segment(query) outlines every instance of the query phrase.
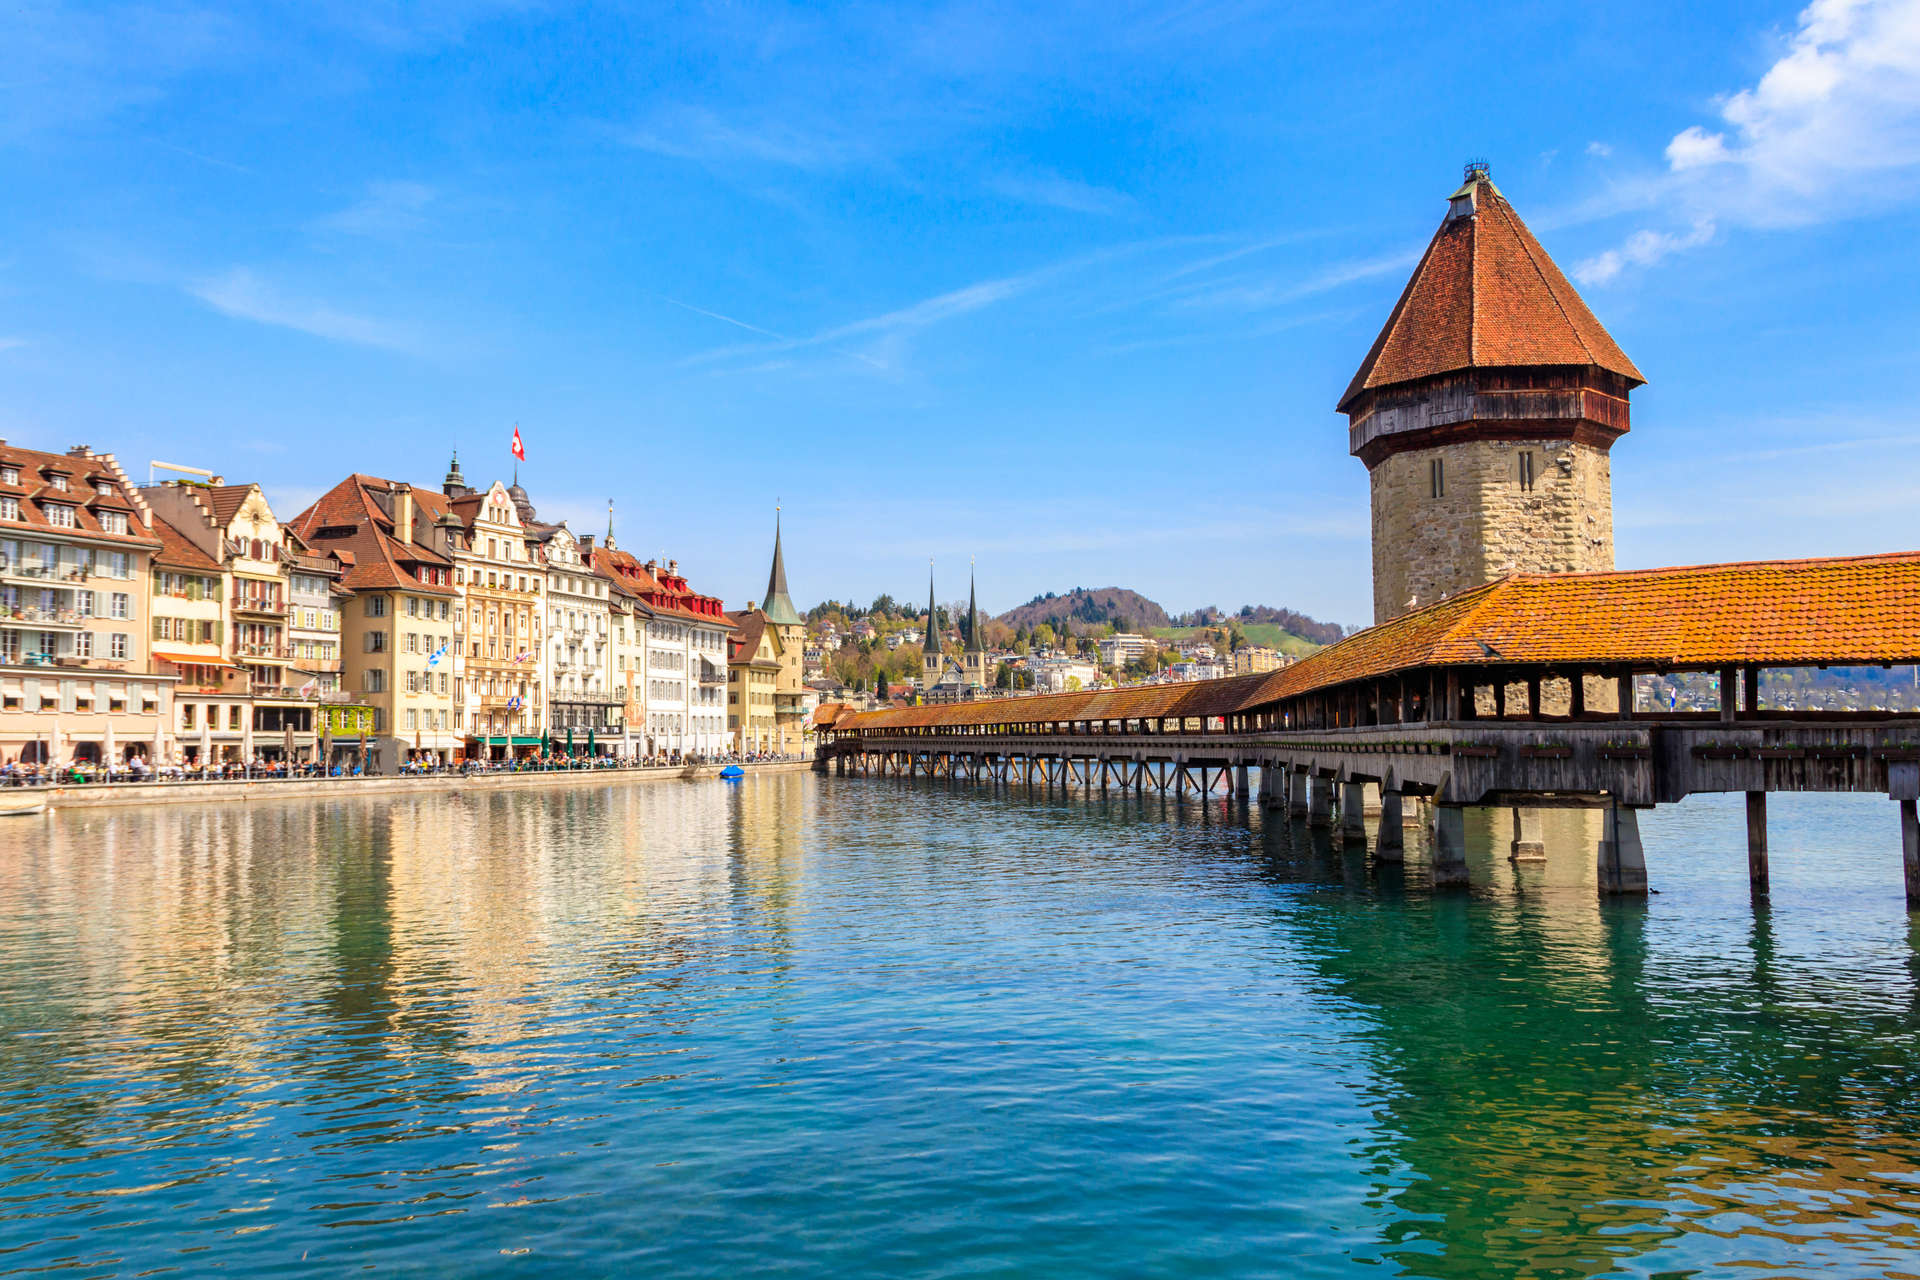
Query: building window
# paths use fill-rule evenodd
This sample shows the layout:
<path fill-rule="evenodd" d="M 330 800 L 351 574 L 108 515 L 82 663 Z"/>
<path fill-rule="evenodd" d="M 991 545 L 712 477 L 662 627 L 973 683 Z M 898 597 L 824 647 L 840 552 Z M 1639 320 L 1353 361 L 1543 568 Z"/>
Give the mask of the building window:
<path fill-rule="evenodd" d="M 241 729 L 242 709 L 238 704 L 229 705 L 228 726 L 230 731 L 237 731 Z"/>
<path fill-rule="evenodd" d="M 372 669 L 364 673 L 364 686 L 367 693 L 381 693 L 385 692 L 384 670 Z"/>
<path fill-rule="evenodd" d="M 365 652 L 372 653 L 382 653 L 386 651 L 387 634 L 383 632 L 369 632 L 364 636 Z"/>
<path fill-rule="evenodd" d="M 130 615 L 130 595 L 125 593 L 112 593 L 110 602 L 111 612 L 110 616 L 115 619 L 128 619 Z"/>
<path fill-rule="evenodd" d="M 93 656 L 93 634 L 86 632 L 82 632 L 74 635 L 74 655 L 81 658 L 89 658 Z"/>
<path fill-rule="evenodd" d="M 75 513 L 73 507 L 61 504 L 50 503 L 45 505 L 45 512 L 50 526 L 65 528 L 75 528 Z"/>
<path fill-rule="evenodd" d="M 369 596 L 365 602 L 365 615 L 369 617 L 381 617 L 386 615 L 386 598 L 382 596 Z"/>
<path fill-rule="evenodd" d="M 1445 496 L 1444 462 L 1441 458 L 1430 459 L 1430 496 L 1434 499 L 1439 499 Z"/>
<path fill-rule="evenodd" d="M 106 533 L 123 535 L 128 532 L 127 516 L 121 512 L 108 511 L 100 513 L 99 518 L 102 531 Z"/>
<path fill-rule="evenodd" d="M 15 521 L 20 520 L 20 510 L 17 498 L 10 496 L 0 496 L 0 519 Z"/>
<path fill-rule="evenodd" d="M 9 467 L 0 468 L 0 482 L 12 486 L 18 486 L 20 482 L 20 474 L 16 467 Z"/>
<path fill-rule="evenodd" d="M 129 655 L 129 637 L 127 633 L 117 633 L 111 633 L 109 656 L 114 659 L 126 659 Z"/>
<path fill-rule="evenodd" d="M 64 492 L 68 491 L 69 485 L 66 475 L 54 474 L 51 478 L 50 482 L 53 489 L 57 491 Z"/>
<path fill-rule="evenodd" d="M 1519 452 L 1517 462 L 1519 487 L 1524 491 L 1531 491 L 1534 487 L 1535 472 L 1534 465 L 1534 454 L 1530 451 Z"/>

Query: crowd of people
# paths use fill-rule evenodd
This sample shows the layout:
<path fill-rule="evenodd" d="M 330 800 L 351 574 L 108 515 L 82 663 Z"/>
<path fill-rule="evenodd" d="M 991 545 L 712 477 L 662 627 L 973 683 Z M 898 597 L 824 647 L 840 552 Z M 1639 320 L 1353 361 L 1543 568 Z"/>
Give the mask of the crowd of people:
<path fill-rule="evenodd" d="M 0 764 L 0 786 L 80 785 L 173 782 L 216 782 L 337 779 L 372 776 L 359 756 L 348 753 L 327 767 L 317 762 L 256 757 L 250 761 L 226 760 L 202 765 L 196 762 L 156 764 L 137 754 L 122 762 L 48 764 L 10 760 Z M 552 754 L 497 761 L 466 760 L 450 764 L 433 757 L 405 761 L 398 767 L 399 776 L 468 776 L 504 773 L 685 768 L 689 765 L 780 762 L 804 758 L 796 753 L 754 752 L 708 756 L 671 754 L 651 757 L 629 757 Z"/>

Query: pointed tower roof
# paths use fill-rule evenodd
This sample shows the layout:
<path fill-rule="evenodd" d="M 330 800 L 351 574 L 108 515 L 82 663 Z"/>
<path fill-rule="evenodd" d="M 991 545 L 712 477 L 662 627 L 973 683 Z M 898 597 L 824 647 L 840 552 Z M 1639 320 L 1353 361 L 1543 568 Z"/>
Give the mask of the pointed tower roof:
<path fill-rule="evenodd" d="M 801 626 L 803 623 L 789 596 L 781 543 L 779 509 L 776 507 L 776 536 L 767 592 L 761 606 L 762 611 L 770 622 L 777 626 Z"/>
<path fill-rule="evenodd" d="M 1380 333 L 1337 407 L 1345 413 L 1365 392 L 1469 368 L 1545 366 L 1597 366 L 1639 385 L 1646 379 L 1613 340 L 1494 184 L 1485 164 L 1469 164 L 1463 185 L 1449 197 L 1449 210 Z"/>
<path fill-rule="evenodd" d="M 980 637 L 979 620 L 977 606 L 977 597 L 972 566 L 970 564 L 969 585 L 969 597 L 966 652 L 972 653 L 985 652 Z"/>
<path fill-rule="evenodd" d="M 930 557 L 929 568 L 929 601 L 926 626 L 923 644 L 923 652 L 928 659 L 939 653 L 941 647 L 937 631 L 937 615 L 933 571 L 933 562 Z"/>

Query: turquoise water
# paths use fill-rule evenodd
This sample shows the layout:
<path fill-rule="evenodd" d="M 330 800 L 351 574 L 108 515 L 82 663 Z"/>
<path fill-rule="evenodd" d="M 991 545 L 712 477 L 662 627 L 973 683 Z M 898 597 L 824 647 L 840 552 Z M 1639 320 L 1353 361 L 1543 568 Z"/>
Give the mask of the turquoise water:
<path fill-rule="evenodd" d="M 1416 849 L 1404 872 L 1231 807 L 790 775 L 748 781 L 65 814 L 6 826 L 0 878 L 0 1274 L 337 1274 L 367 1267 L 384 1275 L 1213 1276 L 1920 1275 L 1920 943 L 1902 904 L 1894 806 L 1873 798 L 1775 798 L 1772 909 L 1749 907 L 1739 806 L 1705 801 L 1655 813 L 1644 826 L 1655 896 L 1646 905 L 1603 905 L 1594 894 L 1586 818 L 1557 817 L 1547 864 L 1513 869 L 1484 822 L 1472 828 L 1474 891 L 1432 897 Z"/>

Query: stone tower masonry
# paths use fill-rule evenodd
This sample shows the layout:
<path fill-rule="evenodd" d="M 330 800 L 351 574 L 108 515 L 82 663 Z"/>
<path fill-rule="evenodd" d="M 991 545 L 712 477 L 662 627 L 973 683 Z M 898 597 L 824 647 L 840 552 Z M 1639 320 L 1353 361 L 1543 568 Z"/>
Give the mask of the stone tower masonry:
<path fill-rule="evenodd" d="M 1628 394 L 1645 378 L 1606 332 L 1490 179 L 1485 165 L 1471 165 L 1431 243 L 1338 407 L 1350 420 L 1350 451 L 1370 469 L 1375 623 L 1511 573 L 1607 570 L 1614 566 L 1609 449 L 1629 428 Z"/>

